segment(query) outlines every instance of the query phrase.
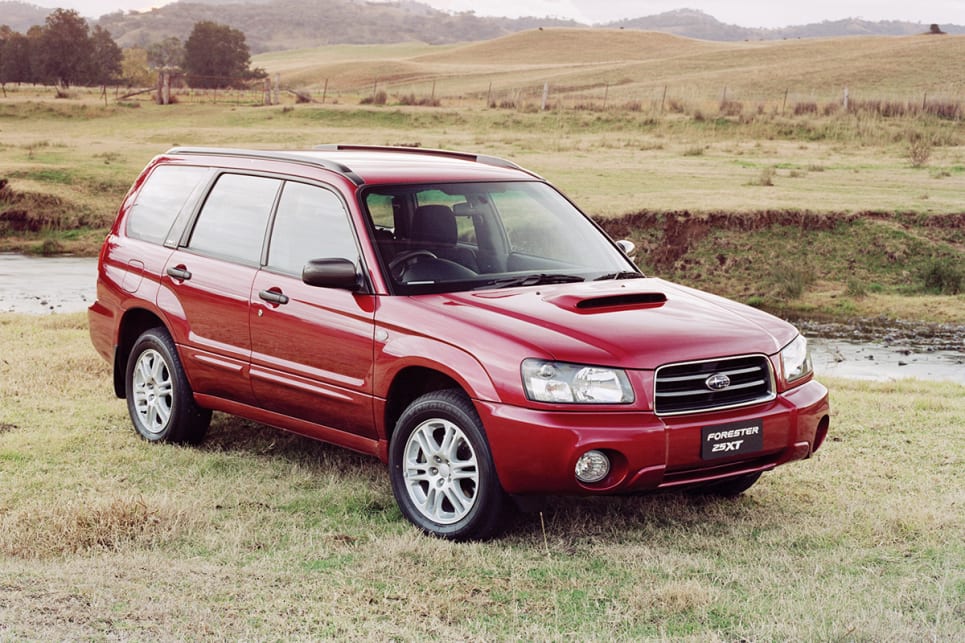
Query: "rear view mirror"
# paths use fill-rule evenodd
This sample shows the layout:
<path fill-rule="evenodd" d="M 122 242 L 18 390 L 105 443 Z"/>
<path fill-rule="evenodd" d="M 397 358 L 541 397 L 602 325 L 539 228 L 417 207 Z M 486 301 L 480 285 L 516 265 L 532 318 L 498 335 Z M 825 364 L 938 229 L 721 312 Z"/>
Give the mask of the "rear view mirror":
<path fill-rule="evenodd" d="M 344 289 L 354 292 L 360 290 L 360 280 L 354 263 L 348 259 L 340 258 L 311 259 L 303 268 L 302 275 L 302 281 L 309 286 Z"/>
<path fill-rule="evenodd" d="M 616 244 L 625 255 L 632 258 L 636 248 L 634 243 L 626 239 L 623 239 L 616 241 Z"/>

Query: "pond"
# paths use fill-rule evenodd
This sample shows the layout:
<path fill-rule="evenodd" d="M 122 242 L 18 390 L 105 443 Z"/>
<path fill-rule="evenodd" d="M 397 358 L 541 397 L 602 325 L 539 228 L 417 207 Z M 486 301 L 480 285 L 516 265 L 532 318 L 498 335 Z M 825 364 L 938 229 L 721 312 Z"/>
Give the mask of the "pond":
<path fill-rule="evenodd" d="M 820 375 L 885 381 L 905 378 L 950 381 L 965 385 L 965 325 L 920 324 L 881 319 L 863 320 L 848 324 L 793 320 L 810 340 L 816 372 Z M 95 300 L 96 259 L 71 257 L 39 258 L 0 252 L 0 312 L 39 314 L 84 311 Z"/>

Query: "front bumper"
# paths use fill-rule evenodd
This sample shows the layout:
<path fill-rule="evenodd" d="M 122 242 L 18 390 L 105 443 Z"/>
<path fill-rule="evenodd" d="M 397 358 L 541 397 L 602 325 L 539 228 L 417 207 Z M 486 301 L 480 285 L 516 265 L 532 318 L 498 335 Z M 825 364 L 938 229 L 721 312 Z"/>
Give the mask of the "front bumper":
<path fill-rule="evenodd" d="M 602 411 L 549 411 L 482 402 L 475 402 L 488 438 L 498 476 L 505 491 L 511 494 L 618 493 L 655 490 L 704 483 L 753 472 L 766 471 L 786 462 L 809 457 L 823 442 L 829 423 L 828 391 L 824 386 L 813 380 L 780 395 L 773 401 L 740 409 L 661 418 L 650 412 Z M 763 426 L 763 447 L 753 453 L 710 460 L 701 459 L 701 430 L 705 427 L 760 419 Z M 589 449 L 601 450 L 611 458 L 611 472 L 603 481 L 590 485 L 579 483 L 574 474 L 577 459 Z"/>

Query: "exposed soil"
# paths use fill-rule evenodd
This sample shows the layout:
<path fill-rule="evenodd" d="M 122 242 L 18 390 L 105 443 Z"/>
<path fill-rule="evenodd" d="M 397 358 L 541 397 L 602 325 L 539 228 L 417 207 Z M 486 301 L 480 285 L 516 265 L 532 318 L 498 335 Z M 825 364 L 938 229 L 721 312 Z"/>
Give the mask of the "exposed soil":
<path fill-rule="evenodd" d="M 29 232 L 36 233 L 46 229 L 56 228 L 60 226 L 63 220 L 63 211 L 66 205 L 63 200 L 55 196 L 43 194 L 19 192 L 12 189 L 6 179 L 0 179 L 0 236 Z"/>
<path fill-rule="evenodd" d="M 687 210 L 664 212 L 642 210 L 621 217 L 597 219 L 598 223 L 615 239 L 632 238 L 647 230 L 651 235 L 659 230 L 653 249 L 648 255 L 648 261 L 657 269 L 669 268 L 689 253 L 694 246 L 711 232 L 723 230 L 734 232 L 752 232 L 780 226 L 799 228 L 802 232 L 831 231 L 843 224 L 849 224 L 859 220 L 873 220 L 887 222 L 905 229 L 920 228 L 935 230 L 943 241 L 957 247 L 965 253 L 965 213 L 934 214 L 894 213 L 868 211 L 857 213 L 821 213 L 805 211 L 771 210 L 741 213 L 725 212 L 693 213 Z"/>

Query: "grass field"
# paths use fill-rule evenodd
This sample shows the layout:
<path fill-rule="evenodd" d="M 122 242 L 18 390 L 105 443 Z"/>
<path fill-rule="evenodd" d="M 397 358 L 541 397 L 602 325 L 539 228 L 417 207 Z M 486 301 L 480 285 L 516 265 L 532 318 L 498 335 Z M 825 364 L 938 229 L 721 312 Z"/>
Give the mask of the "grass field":
<path fill-rule="evenodd" d="M 741 499 L 724 500 L 676 495 L 552 500 L 542 514 L 517 516 L 499 541 L 459 545 L 419 536 L 395 508 L 386 473 L 379 462 L 225 416 L 217 416 L 207 442 L 195 448 L 150 445 L 134 436 L 123 402 L 112 397 L 108 369 L 90 347 L 83 315 L 27 317 L 6 314 L 0 320 L 0 640 L 368 639 L 421 640 L 758 640 L 951 641 L 965 638 L 965 491 L 960 480 L 965 458 L 965 394 L 960 386 L 932 383 L 831 381 L 833 414 L 829 440 L 813 459 L 772 471 Z"/>
<path fill-rule="evenodd" d="M 10 86 L 0 107 L 0 250 L 94 255 L 128 185 L 151 157 L 177 144 L 291 149 L 332 142 L 407 145 L 476 151 L 510 158 L 548 178 L 610 231 L 638 243 L 637 263 L 645 270 L 779 312 L 841 318 L 882 315 L 965 325 L 965 222 L 964 37 L 847 38 L 773 42 L 711 43 L 645 32 L 553 29 L 523 33 L 490 42 L 439 47 L 411 43 L 381 47 L 344 46 L 260 55 L 253 63 L 281 76 L 283 87 L 309 91 L 317 99 L 327 85 L 327 103 L 302 104 L 283 91 L 283 105 L 259 106 L 260 94 L 233 96 L 194 95 L 173 106 L 156 106 L 144 95 L 123 100 L 77 89 L 69 99 L 54 99 L 52 89 Z M 436 107 L 402 104 L 431 93 L 439 101 Z M 540 109 L 544 83 L 551 83 L 547 110 Z M 385 104 L 359 104 L 383 91 Z M 849 88 L 850 109 L 842 107 L 843 87 Z"/>

